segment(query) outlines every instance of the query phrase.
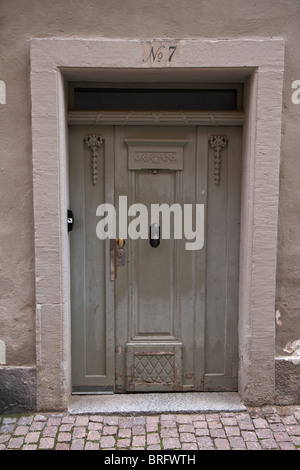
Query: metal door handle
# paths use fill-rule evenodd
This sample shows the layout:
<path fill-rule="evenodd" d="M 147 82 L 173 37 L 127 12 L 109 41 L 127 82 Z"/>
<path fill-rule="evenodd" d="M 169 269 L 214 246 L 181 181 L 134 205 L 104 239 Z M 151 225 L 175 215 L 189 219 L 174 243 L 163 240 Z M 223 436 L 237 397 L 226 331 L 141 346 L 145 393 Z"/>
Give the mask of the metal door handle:
<path fill-rule="evenodd" d="M 160 228 L 159 224 L 155 223 L 154 223 L 150 225 L 149 230 L 149 241 L 151 246 L 155 248 L 156 248 L 159 246 L 160 242 Z"/>
<path fill-rule="evenodd" d="M 117 240 L 119 241 L 117 243 L 119 248 L 120 246 L 120 248 L 124 247 L 125 243 L 125 240 L 121 238 Z"/>
<path fill-rule="evenodd" d="M 111 281 L 114 281 L 117 277 L 117 243 L 115 239 L 110 239 L 110 277 Z"/>
<path fill-rule="evenodd" d="M 124 251 L 125 240 L 120 238 L 117 242 L 115 239 L 111 239 L 110 242 L 110 277 L 112 281 L 117 279 L 117 275 L 118 267 L 123 266 L 125 266 L 125 249 Z"/>

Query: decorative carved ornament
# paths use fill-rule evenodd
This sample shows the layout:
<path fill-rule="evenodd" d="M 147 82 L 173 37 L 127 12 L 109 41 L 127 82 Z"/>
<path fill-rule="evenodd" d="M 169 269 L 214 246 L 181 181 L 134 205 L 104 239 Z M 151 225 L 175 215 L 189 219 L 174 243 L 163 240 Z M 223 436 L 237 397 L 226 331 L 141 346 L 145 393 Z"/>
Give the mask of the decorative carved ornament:
<path fill-rule="evenodd" d="M 144 161 L 142 162 L 147 162 L 151 161 L 153 163 L 171 162 L 175 163 L 177 161 L 176 152 L 137 152 L 136 155 L 135 160 L 139 162 Z"/>
<path fill-rule="evenodd" d="M 88 148 L 90 148 L 91 152 L 91 168 L 92 182 L 94 186 L 97 182 L 98 173 L 97 166 L 98 153 L 97 152 L 98 148 L 102 146 L 103 140 L 101 136 L 94 135 L 90 135 L 85 138 L 85 142 Z"/>
<path fill-rule="evenodd" d="M 164 352 L 156 354 L 154 353 L 147 353 L 137 352 L 134 357 L 134 382 L 139 383 L 173 383 L 175 374 L 174 353 L 172 352 Z"/>
<path fill-rule="evenodd" d="M 214 181 L 216 186 L 220 185 L 221 171 L 221 152 L 222 148 L 226 146 L 228 142 L 228 138 L 225 136 L 219 136 L 213 135 L 215 136 L 211 136 L 209 140 L 210 144 L 214 150 Z"/>
<path fill-rule="evenodd" d="M 170 170 L 177 171 L 183 170 L 183 151 L 184 147 L 187 142 L 186 140 L 178 139 L 125 139 L 124 141 L 128 147 L 128 170 Z"/>
<path fill-rule="evenodd" d="M 244 122 L 244 113 L 240 111 L 235 111 L 234 113 L 226 111 L 221 112 L 193 111 L 186 112 L 182 111 L 162 111 L 158 112 L 148 111 L 110 111 L 112 110 L 96 111 L 91 110 L 87 113 L 84 111 L 68 111 L 68 123 L 75 125 L 104 125 L 113 123 L 116 125 L 140 125 L 142 124 L 150 126 L 158 125 L 163 126 L 172 126 L 209 125 L 213 126 L 234 125 L 242 125 Z"/>

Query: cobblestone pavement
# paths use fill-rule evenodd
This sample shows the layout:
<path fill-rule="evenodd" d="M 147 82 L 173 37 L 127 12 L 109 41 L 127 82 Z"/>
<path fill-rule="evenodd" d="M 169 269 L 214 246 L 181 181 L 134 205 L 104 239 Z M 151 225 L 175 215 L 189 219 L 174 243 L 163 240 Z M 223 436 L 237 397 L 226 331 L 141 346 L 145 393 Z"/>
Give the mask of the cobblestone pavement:
<path fill-rule="evenodd" d="M 0 450 L 145 450 L 243 450 L 300 450 L 300 405 L 291 407 L 279 407 L 253 408 L 243 412 L 231 412 L 188 414 L 164 414 L 145 416 L 72 415 L 65 413 L 52 413 L 10 416 L 0 416 Z"/>

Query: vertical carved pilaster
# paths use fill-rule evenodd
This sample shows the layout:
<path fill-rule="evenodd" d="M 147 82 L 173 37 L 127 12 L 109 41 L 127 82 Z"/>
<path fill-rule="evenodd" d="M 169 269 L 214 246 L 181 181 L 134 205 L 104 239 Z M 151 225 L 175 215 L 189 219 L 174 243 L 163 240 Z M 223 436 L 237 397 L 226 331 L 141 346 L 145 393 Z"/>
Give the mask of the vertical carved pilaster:
<path fill-rule="evenodd" d="M 228 139 L 226 136 L 218 136 L 214 135 L 216 136 L 211 136 L 209 141 L 211 146 L 214 148 L 214 177 L 215 185 L 219 186 L 221 175 L 221 149 L 227 145 Z"/>
<path fill-rule="evenodd" d="M 91 166 L 92 182 L 94 186 L 97 182 L 98 171 L 97 168 L 97 157 L 98 159 L 97 149 L 102 146 L 103 141 L 101 136 L 94 135 L 90 135 L 85 138 L 85 142 L 87 146 L 87 147 L 91 149 Z"/>

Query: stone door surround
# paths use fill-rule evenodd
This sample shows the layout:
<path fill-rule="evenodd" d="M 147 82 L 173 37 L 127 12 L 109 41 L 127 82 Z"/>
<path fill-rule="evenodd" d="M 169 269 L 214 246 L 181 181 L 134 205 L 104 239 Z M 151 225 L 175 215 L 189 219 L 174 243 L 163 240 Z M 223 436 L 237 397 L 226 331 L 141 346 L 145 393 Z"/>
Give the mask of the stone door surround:
<path fill-rule="evenodd" d="M 31 42 L 32 151 L 34 200 L 35 240 L 37 374 L 37 405 L 39 410 L 63 409 L 67 407 L 70 395 L 70 267 L 67 225 L 68 193 L 68 152 L 67 97 L 68 81 L 126 82 L 145 81 L 188 83 L 186 82 L 244 82 L 244 112 L 241 217 L 239 330 L 239 394 L 246 404 L 273 403 L 275 392 L 275 296 L 279 177 L 282 106 L 282 91 L 284 64 L 284 41 L 280 38 L 238 39 L 220 40 L 195 39 L 137 40 L 97 38 L 93 39 L 33 38 Z"/>

